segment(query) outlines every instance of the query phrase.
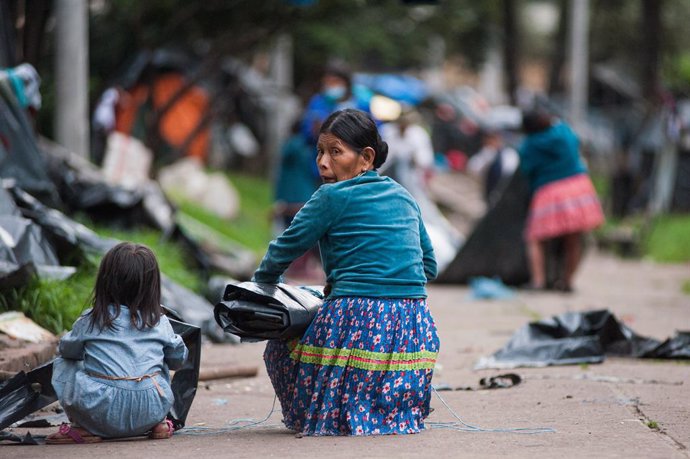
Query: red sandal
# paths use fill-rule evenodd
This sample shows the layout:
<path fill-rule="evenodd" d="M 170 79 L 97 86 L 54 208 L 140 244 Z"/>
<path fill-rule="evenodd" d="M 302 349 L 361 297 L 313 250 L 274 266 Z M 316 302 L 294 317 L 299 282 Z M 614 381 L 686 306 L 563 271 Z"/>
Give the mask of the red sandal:
<path fill-rule="evenodd" d="M 58 432 L 52 434 L 46 437 L 46 444 L 81 444 L 102 442 L 102 438 L 98 436 L 94 435 L 82 428 L 74 427 L 67 423 L 62 423 L 59 428 Z"/>

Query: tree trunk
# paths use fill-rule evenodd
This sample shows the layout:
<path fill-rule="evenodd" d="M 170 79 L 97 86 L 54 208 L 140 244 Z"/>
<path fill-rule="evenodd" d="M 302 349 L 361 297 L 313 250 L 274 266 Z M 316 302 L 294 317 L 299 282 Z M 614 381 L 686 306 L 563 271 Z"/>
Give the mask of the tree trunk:
<path fill-rule="evenodd" d="M 643 95 L 648 102 L 654 104 L 658 101 L 659 81 L 659 70 L 660 54 L 662 39 L 662 33 L 661 14 L 663 7 L 663 0 L 642 0 L 641 21 L 640 25 L 641 27 L 640 35 L 642 38 L 641 48 L 642 68 L 642 85 Z"/>
<path fill-rule="evenodd" d="M 559 22 L 556 34 L 549 78 L 548 93 L 550 97 L 557 93 L 562 91 L 564 88 L 562 77 L 563 67 L 565 63 L 566 57 L 569 16 L 569 0 L 559 0 Z"/>
<path fill-rule="evenodd" d="M 14 2 L 6 1 L 0 1 L 0 68 L 7 67 L 11 67 L 15 66 L 17 61 L 16 50 L 16 36 L 14 16 Z"/>
<path fill-rule="evenodd" d="M 519 44 L 519 34 L 517 26 L 516 7 L 516 0 L 503 0 L 503 18 L 504 40 L 503 44 L 504 58 L 506 77 L 506 90 L 509 96 L 510 104 L 517 105 L 517 91 L 519 84 L 519 70 L 518 66 Z"/>
<path fill-rule="evenodd" d="M 31 64 L 38 69 L 41 57 L 42 47 L 44 43 L 45 27 L 51 12 L 52 4 L 52 0 L 31 0 L 26 2 L 25 7 L 25 21 L 23 35 L 23 61 Z"/>

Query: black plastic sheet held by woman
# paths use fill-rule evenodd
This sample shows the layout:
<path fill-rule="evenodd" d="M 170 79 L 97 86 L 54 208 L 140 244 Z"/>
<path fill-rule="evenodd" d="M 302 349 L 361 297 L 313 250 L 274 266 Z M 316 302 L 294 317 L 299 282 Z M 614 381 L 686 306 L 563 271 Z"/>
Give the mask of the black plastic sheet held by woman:
<path fill-rule="evenodd" d="M 216 305 L 214 312 L 217 323 L 227 332 L 237 335 L 244 341 L 256 341 L 268 339 L 286 339 L 301 336 L 310 324 L 322 303 L 322 293 L 314 289 L 303 287 L 297 287 L 285 284 L 266 284 L 251 282 L 244 282 L 237 285 L 231 284 L 227 285 L 222 301 Z"/>

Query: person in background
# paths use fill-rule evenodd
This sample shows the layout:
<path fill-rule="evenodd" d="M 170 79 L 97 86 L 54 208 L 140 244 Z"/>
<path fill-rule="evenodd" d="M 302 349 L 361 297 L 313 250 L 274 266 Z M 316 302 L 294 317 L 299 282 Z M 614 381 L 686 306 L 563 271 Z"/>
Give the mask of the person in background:
<path fill-rule="evenodd" d="M 389 176 L 409 190 L 414 196 L 417 189 L 426 191 L 426 184 L 433 173 L 434 159 L 434 153 L 430 135 L 420 124 L 420 118 L 417 112 L 410 108 L 406 108 L 396 122 L 387 123 L 381 127 L 381 136 L 388 143 L 391 154 L 387 161 L 389 163 L 379 171 Z"/>
<path fill-rule="evenodd" d="M 275 189 L 275 202 L 273 210 L 274 217 L 280 221 L 281 231 L 290 226 L 292 219 L 317 189 L 319 185 L 313 172 L 314 151 L 300 132 L 300 121 L 293 123 L 291 135 L 282 147 Z M 289 276 L 297 279 L 313 281 L 322 280 L 323 273 L 320 267 L 318 248 L 314 247 L 294 262 L 289 269 Z"/>
<path fill-rule="evenodd" d="M 598 197 L 580 155 L 578 138 L 568 125 L 562 121 L 553 119 L 549 114 L 539 110 L 524 113 L 522 126 L 526 137 L 519 149 L 520 168 L 530 184 L 531 198 L 525 233 L 531 277 L 531 288 L 542 289 L 546 287 L 544 244 L 547 240 L 559 237 L 563 239 L 565 254 L 565 274 L 561 284 L 553 287 L 570 293 L 574 275 L 581 259 L 583 234 L 602 224 L 604 217 Z"/>
<path fill-rule="evenodd" d="M 280 160 L 275 189 L 275 214 L 281 218 L 285 228 L 289 226 L 294 216 L 309 199 L 319 185 L 311 171 L 314 158 L 314 153 L 299 129 L 300 125 L 297 121 L 292 127 L 291 135 L 282 146 Z"/>
<path fill-rule="evenodd" d="M 351 70 L 344 62 L 335 61 L 326 66 L 321 82 L 321 91 L 311 97 L 305 109 L 301 124 L 301 131 L 308 143 L 315 146 L 321 124 L 333 111 L 349 108 L 359 109 L 369 113 L 369 104 L 367 100 L 354 94 Z"/>
<path fill-rule="evenodd" d="M 303 337 L 295 341 L 269 340 L 264 356 L 268 373 L 281 404 L 285 426 L 302 435 L 361 435 L 417 433 L 424 428 L 424 420 L 429 413 L 432 374 L 439 347 L 436 327 L 426 302 L 426 282 L 438 274 L 434 253 L 416 202 L 406 190 L 390 178 L 380 176 L 376 171 L 386 160 L 389 148 L 379 135 L 375 122 L 363 111 L 347 109 L 328 116 L 319 130 L 317 164 L 324 183 L 297 214 L 288 229 L 269 245 L 267 252 L 253 277 L 254 282 L 277 283 L 290 263 L 318 242 L 327 279 L 324 302 Z"/>
<path fill-rule="evenodd" d="M 467 171 L 471 174 L 482 178 L 484 185 L 484 193 L 485 199 L 489 207 L 493 206 L 498 200 L 505 184 L 508 179 L 512 177 L 519 164 L 519 155 L 512 147 L 505 145 L 500 130 L 488 128 L 482 135 L 482 149 L 470 158 L 467 165 Z"/>
<path fill-rule="evenodd" d="M 379 173 L 390 177 L 404 187 L 412 196 L 419 206 L 424 223 L 433 245 L 437 264 L 441 269 L 451 262 L 462 242 L 461 236 L 441 212 L 431 197 L 429 183 L 434 173 L 434 157 L 433 148 L 430 136 L 421 124 L 421 115 L 411 107 L 406 107 L 400 117 L 394 122 L 384 124 L 380 129 L 382 138 L 388 143 L 390 152 L 389 156 L 385 164 L 379 169 Z"/>
<path fill-rule="evenodd" d="M 161 307 L 160 271 L 154 253 L 143 245 L 123 242 L 110 249 L 102 259 L 98 272 L 93 295 L 93 306 L 78 318 L 71 331 L 61 338 L 59 345 L 60 356 L 53 363 L 52 384 L 60 402 L 72 424 L 63 424 L 57 432 L 48 436 L 45 443 L 52 444 L 101 442 L 103 437 L 127 437 L 148 434 L 151 439 L 166 439 L 173 435 L 173 424 L 166 416 L 175 400 L 170 385 L 170 371 L 181 367 L 187 358 L 188 351 L 180 336 L 175 334 Z"/>

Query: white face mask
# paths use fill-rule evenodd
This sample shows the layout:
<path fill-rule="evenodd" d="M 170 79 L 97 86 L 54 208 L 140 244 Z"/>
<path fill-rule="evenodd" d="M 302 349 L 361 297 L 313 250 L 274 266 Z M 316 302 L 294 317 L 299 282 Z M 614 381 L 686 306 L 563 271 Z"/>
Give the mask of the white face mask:
<path fill-rule="evenodd" d="M 322 93 L 325 97 L 332 101 L 337 101 L 341 99 L 345 96 L 347 91 L 346 87 L 342 85 L 336 86 L 330 86 L 325 88 Z"/>

